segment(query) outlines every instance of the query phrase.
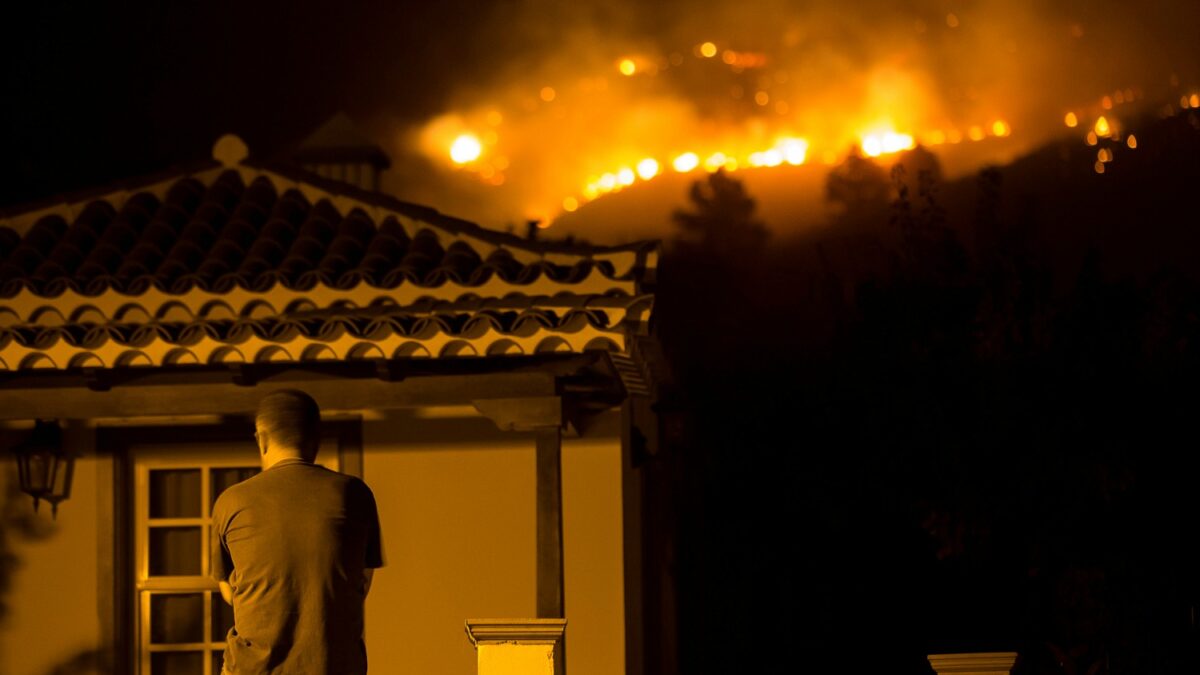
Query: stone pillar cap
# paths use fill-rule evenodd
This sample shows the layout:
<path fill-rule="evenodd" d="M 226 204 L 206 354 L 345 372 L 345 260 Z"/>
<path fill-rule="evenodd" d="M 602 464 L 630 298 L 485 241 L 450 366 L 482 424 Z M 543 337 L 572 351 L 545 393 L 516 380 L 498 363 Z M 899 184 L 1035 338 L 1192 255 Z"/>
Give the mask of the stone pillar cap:
<path fill-rule="evenodd" d="M 502 619 L 466 619 L 465 626 L 469 638 L 474 645 L 513 642 L 524 644 L 553 644 L 560 640 L 565 633 L 566 619 L 560 618 L 506 618 Z"/>
<path fill-rule="evenodd" d="M 932 668 L 940 675 L 948 673 L 970 674 L 975 673 L 1009 673 L 1019 653 L 1015 652 L 979 652 L 977 653 L 931 654 L 926 656 Z"/>

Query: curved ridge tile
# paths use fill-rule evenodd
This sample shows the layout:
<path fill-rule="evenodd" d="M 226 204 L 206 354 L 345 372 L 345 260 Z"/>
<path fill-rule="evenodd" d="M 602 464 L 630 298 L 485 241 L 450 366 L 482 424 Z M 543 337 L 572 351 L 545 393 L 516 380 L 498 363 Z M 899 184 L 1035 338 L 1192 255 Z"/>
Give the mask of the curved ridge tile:
<path fill-rule="evenodd" d="M 105 363 L 96 354 L 89 352 L 81 352 L 70 358 L 67 368 L 106 368 Z"/>
<path fill-rule="evenodd" d="M 471 357 L 480 356 L 474 345 L 469 340 L 459 340 L 451 340 L 446 343 L 439 352 L 439 356 L 445 358 Z"/>
<path fill-rule="evenodd" d="M 313 344 L 308 346 L 301 352 L 301 361 L 335 361 L 339 358 L 328 345 L 320 344 Z"/>
<path fill-rule="evenodd" d="M 29 322 L 41 326 L 60 326 L 69 323 L 66 317 L 54 306 L 41 306 L 29 317 Z"/>
<path fill-rule="evenodd" d="M 0 226 L 0 261 L 4 261 L 11 252 L 16 248 L 20 241 L 21 237 L 11 227 L 5 226 Z"/>
<path fill-rule="evenodd" d="M 211 340 L 219 340 L 223 339 L 223 333 L 216 324 L 215 322 L 206 320 L 190 323 L 182 327 L 178 334 L 177 340 L 180 345 L 194 345 L 198 344 L 206 339 Z"/>
<path fill-rule="evenodd" d="M 201 363 L 200 359 L 195 352 L 185 347 L 177 347 L 168 351 L 163 359 L 163 365 L 197 365 Z"/>
<path fill-rule="evenodd" d="M 349 349 L 346 354 L 346 360 L 352 360 L 386 359 L 388 357 L 377 344 L 370 342 L 358 342 Z"/>
<path fill-rule="evenodd" d="M 118 367 L 149 367 L 155 365 L 149 356 L 141 350 L 126 350 L 120 354 L 113 364 Z"/>
<path fill-rule="evenodd" d="M 617 353 L 621 353 L 621 348 L 611 338 L 605 337 L 596 337 L 587 342 L 584 346 L 583 351 L 603 351 Z"/>
<path fill-rule="evenodd" d="M 556 336 L 549 336 L 539 341 L 534 350 L 535 353 L 553 353 L 568 352 L 572 351 L 570 345 L 564 337 Z"/>
<path fill-rule="evenodd" d="M 58 366 L 48 355 L 38 352 L 28 354 L 19 363 L 18 369 L 25 370 L 57 369 Z"/>
<path fill-rule="evenodd" d="M 254 363 L 283 362 L 289 362 L 295 360 L 287 349 L 281 346 L 266 346 L 261 348 L 254 354 Z"/>
<path fill-rule="evenodd" d="M 246 363 L 246 357 L 239 349 L 233 346 L 222 346 L 212 350 L 206 363 L 213 364 Z"/>
<path fill-rule="evenodd" d="M 427 347 L 419 342 L 413 341 L 405 341 L 393 350 L 393 358 L 431 358 L 432 354 Z"/>
<path fill-rule="evenodd" d="M 499 339 L 489 344 L 485 353 L 489 356 L 519 356 L 525 353 L 520 344 L 513 340 L 509 339 Z"/>

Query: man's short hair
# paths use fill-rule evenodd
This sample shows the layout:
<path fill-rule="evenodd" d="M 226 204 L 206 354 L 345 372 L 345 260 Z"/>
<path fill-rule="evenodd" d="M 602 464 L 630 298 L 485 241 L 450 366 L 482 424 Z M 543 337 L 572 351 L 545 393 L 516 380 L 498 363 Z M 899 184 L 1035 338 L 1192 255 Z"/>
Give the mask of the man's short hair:
<path fill-rule="evenodd" d="M 256 421 L 265 429 L 273 445 L 299 450 L 304 458 L 311 461 L 315 458 L 319 447 L 320 429 L 320 410 L 315 400 L 304 391 L 288 389 L 270 393 L 261 399 L 257 408 Z"/>

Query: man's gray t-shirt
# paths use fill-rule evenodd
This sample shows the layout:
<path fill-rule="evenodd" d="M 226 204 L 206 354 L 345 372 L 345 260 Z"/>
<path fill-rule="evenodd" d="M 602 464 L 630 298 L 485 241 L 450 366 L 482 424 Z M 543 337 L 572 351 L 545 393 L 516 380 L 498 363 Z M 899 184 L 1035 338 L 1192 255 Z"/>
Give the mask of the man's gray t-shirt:
<path fill-rule="evenodd" d="M 212 577 L 231 583 L 235 626 L 228 632 L 224 668 L 235 675 L 361 675 L 367 671 L 363 633 L 364 569 L 383 566 L 376 502 L 370 489 L 361 480 L 297 459 L 287 459 L 221 493 L 213 508 Z"/>

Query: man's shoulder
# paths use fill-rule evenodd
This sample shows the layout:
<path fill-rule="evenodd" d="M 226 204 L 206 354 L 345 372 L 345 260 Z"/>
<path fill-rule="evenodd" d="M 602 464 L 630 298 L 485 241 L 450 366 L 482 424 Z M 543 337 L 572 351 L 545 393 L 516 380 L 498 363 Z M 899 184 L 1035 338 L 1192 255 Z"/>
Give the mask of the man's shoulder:
<path fill-rule="evenodd" d="M 253 488 L 249 486 L 262 474 L 256 474 L 256 475 L 229 486 L 218 495 L 213 504 L 212 511 L 214 516 L 226 509 L 234 508 L 243 503 L 248 496 L 253 493 Z"/>
<path fill-rule="evenodd" d="M 363 480 L 356 475 L 341 472 L 316 463 L 301 465 L 310 470 L 309 475 L 315 475 L 327 480 L 338 482 L 348 485 L 369 490 Z"/>

